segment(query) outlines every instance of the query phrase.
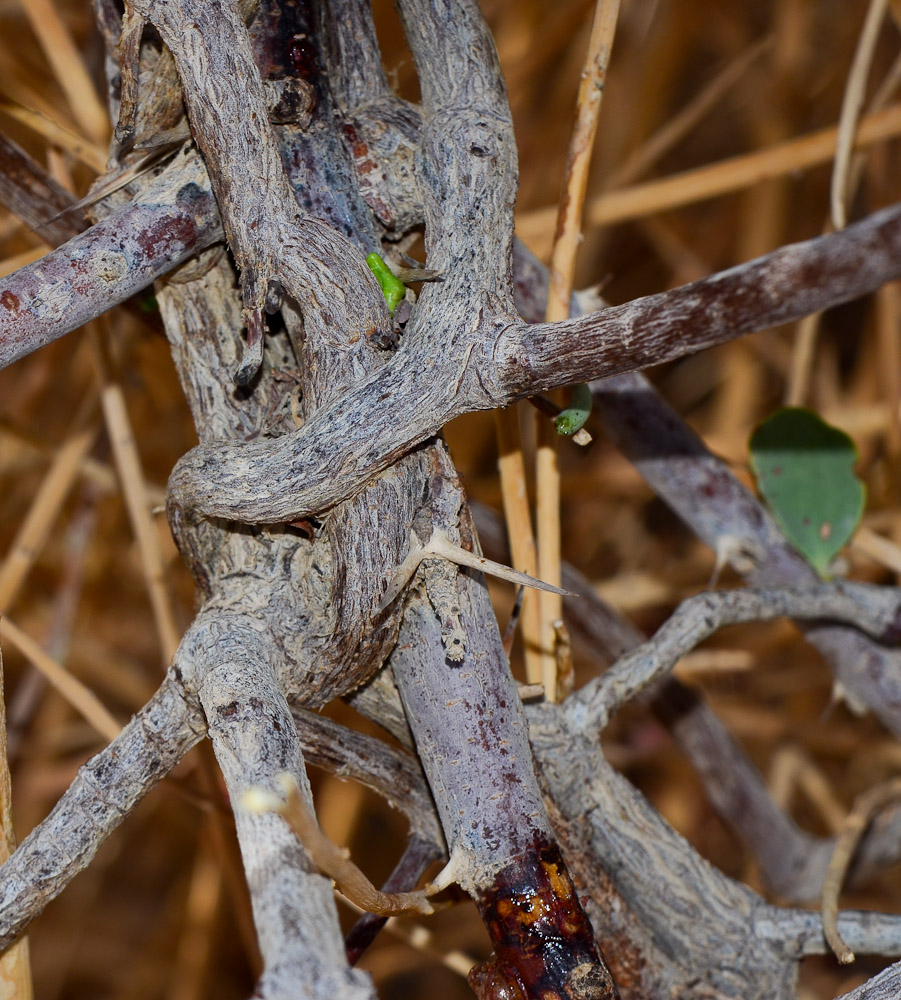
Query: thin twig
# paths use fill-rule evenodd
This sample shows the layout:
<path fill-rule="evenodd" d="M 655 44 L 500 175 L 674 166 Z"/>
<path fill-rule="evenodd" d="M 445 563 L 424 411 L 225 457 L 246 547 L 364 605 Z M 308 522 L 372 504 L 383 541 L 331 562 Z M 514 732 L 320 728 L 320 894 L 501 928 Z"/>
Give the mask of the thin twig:
<path fill-rule="evenodd" d="M 871 821 L 875 812 L 887 804 L 901 798 L 901 778 L 895 778 L 869 790 L 856 799 L 840 833 L 824 880 L 821 899 L 821 912 L 825 936 L 840 963 L 849 964 L 855 961 L 855 955 L 845 942 L 837 927 L 838 898 L 844 878 L 860 839 Z"/>
<path fill-rule="evenodd" d="M 338 847 L 322 832 L 314 815 L 304 801 L 293 777 L 287 773 L 282 783 L 283 799 L 259 789 L 251 789 L 242 800 L 243 807 L 253 812 L 275 811 L 283 816 L 307 851 L 314 865 L 325 875 L 333 880 L 338 891 L 356 905 L 368 912 L 387 916 L 413 912 L 428 915 L 434 911 L 428 900 L 428 889 L 399 893 L 386 893 L 379 891 L 350 859 L 347 851 Z"/>
<path fill-rule="evenodd" d="M 602 676 L 586 685 L 566 701 L 568 716 L 577 728 L 587 730 L 602 729 L 617 709 L 668 673 L 680 658 L 724 625 L 791 617 L 801 619 L 833 619 L 846 622 L 877 636 L 889 628 L 900 597 L 897 591 L 857 584 L 823 584 L 797 589 L 779 588 L 755 590 L 710 591 L 684 600 L 651 640 L 624 656 Z"/>

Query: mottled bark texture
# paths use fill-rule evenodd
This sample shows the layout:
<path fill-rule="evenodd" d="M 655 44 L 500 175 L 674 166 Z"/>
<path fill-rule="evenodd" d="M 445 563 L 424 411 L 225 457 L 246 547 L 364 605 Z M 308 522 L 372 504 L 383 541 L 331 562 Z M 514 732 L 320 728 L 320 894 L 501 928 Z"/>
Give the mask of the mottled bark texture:
<path fill-rule="evenodd" d="M 124 13 L 102 0 L 95 8 L 107 48 L 112 109 L 122 108 L 110 177 L 99 183 L 89 231 L 69 213 L 42 230 L 60 249 L 0 282 L 0 365 L 24 356 L 186 263 L 157 293 L 172 353 L 201 440 L 170 479 L 171 528 L 196 580 L 200 606 L 158 693 L 110 746 L 85 765 L 61 802 L 0 870 L 0 940 L 8 944 L 92 857 L 106 836 L 199 738 L 210 737 L 231 798 L 265 967 L 256 995 L 269 1000 L 371 997 L 371 982 L 349 966 L 379 927 L 370 917 L 342 943 L 329 886 L 279 815 L 246 813 L 240 802 L 251 787 L 275 791 L 287 772 L 309 802 L 304 759 L 363 782 L 395 802 L 410 818 L 410 837 L 388 889 L 407 889 L 429 859 L 448 853 L 446 873 L 473 896 L 496 952 L 470 979 L 484 999 L 793 997 L 799 958 L 825 949 L 818 915 L 775 907 L 706 864 L 605 761 L 597 736 L 611 710 L 655 681 L 651 697 L 684 706 L 685 691 L 662 677 L 672 660 L 718 623 L 793 614 L 840 619 L 872 632 L 818 623 L 809 630 L 865 651 L 873 668 L 855 690 L 896 723 L 886 643 L 897 641 L 897 594 L 842 586 L 811 588 L 769 526 L 720 474 L 745 538 L 749 522 L 768 537 L 746 542 L 766 592 L 696 599 L 653 640 L 561 706 L 521 707 L 481 576 L 438 557 L 424 560 L 403 593 L 385 601 L 393 569 L 435 530 L 472 553 L 480 550 L 466 498 L 438 431 L 455 414 L 503 405 L 538 390 L 656 363 L 858 296 L 901 274 L 901 209 L 890 209 L 835 234 L 792 247 L 681 289 L 557 324 L 530 325 L 513 306 L 540 301 L 540 270 L 521 253 L 514 283 L 512 225 L 517 169 L 510 114 L 491 38 L 472 0 L 399 0 L 400 15 L 421 81 L 422 107 L 406 105 L 387 85 L 366 0 L 233 5 L 229 0 L 133 0 Z M 437 272 L 400 330 L 363 260 L 424 224 L 428 268 Z M 70 203 L 19 150 L 0 144 L 0 199 L 34 225 Z M 759 778 L 710 713 L 696 712 L 684 741 L 713 788 L 725 784 L 701 732 L 755 789 Z M 877 915 L 842 914 L 840 930 L 856 952 L 901 954 L 901 920 Z M 310 711 L 340 696 L 383 725 L 406 750 L 336 728 Z M 640 639 L 593 600 L 583 614 L 583 634 L 617 657 Z M 630 414 L 615 396 L 645 383 L 608 381 L 597 389 L 612 413 Z M 718 544 L 725 515 L 698 515 L 697 534 Z M 635 425 L 633 451 L 654 456 L 661 439 Z M 685 479 L 698 491 L 707 459 L 700 450 Z M 778 816 L 758 787 L 757 816 Z M 795 867 L 774 874 L 800 894 Z M 146 149 L 163 156 L 149 172 L 139 172 Z"/>

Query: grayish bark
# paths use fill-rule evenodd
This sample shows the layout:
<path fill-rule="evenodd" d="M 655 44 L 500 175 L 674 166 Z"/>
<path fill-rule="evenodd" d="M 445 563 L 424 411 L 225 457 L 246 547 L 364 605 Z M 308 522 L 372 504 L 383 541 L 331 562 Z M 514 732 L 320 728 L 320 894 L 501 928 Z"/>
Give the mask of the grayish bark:
<path fill-rule="evenodd" d="M 0 870 L 0 947 L 10 944 L 77 873 L 90 863 L 102 843 L 145 795 L 152 789 L 205 734 L 206 726 L 201 711 L 181 680 L 180 669 L 184 657 L 183 646 L 158 692 L 109 746 L 87 762 L 47 818 L 27 837 Z"/>
<path fill-rule="evenodd" d="M 186 151 L 155 179 L 136 201 L 32 264 L 0 280 L 0 365 L 6 366 L 75 329 L 150 285 L 157 276 L 174 268 L 221 238 L 221 226 L 213 210 L 215 204 L 207 174 L 199 157 Z"/>
<path fill-rule="evenodd" d="M 684 601 L 650 641 L 627 654 L 601 677 L 590 682 L 566 700 L 567 711 L 574 726 L 582 731 L 603 729 L 613 712 L 664 676 L 682 656 L 725 625 L 770 620 L 781 617 L 826 618 L 852 623 L 876 637 L 894 643 L 898 640 L 899 595 L 893 588 L 847 583 L 821 584 L 798 590 L 749 590 L 704 592 Z"/>
<path fill-rule="evenodd" d="M 895 1000 L 901 990 L 901 963 L 896 963 L 854 990 L 841 995 L 837 1000 Z"/>
<path fill-rule="evenodd" d="M 635 696 L 720 622 L 785 614 L 846 619 L 884 640 L 897 639 L 897 593 L 848 585 L 697 597 L 654 638 L 561 708 L 542 704 L 529 709 L 540 775 L 533 766 L 525 722 L 481 578 L 444 561 L 426 560 L 406 593 L 382 607 L 391 572 L 435 526 L 469 551 L 479 549 L 456 473 L 436 433 L 452 415 L 508 403 L 530 392 L 675 357 L 860 295 L 901 273 L 901 209 L 890 209 L 829 237 L 788 248 L 681 289 L 559 324 L 530 326 L 514 313 L 511 259 L 516 160 L 510 116 L 490 35 L 470 0 L 399 0 L 400 13 L 420 76 L 422 110 L 400 102 L 386 86 L 368 6 L 356 0 L 291 6 L 291 16 L 308 16 L 320 63 L 302 84 L 288 81 L 268 36 L 284 12 L 264 1 L 248 34 L 242 12 L 226 0 L 137 0 L 128 10 L 151 21 L 169 48 L 154 59 L 150 86 L 137 92 L 137 134 L 143 145 L 181 141 L 182 98 L 200 155 L 187 150 L 99 210 L 113 214 L 47 258 L 0 283 L 0 365 L 35 350 L 226 235 L 239 274 L 214 250 L 158 290 L 161 311 L 202 445 L 180 463 L 170 483 L 170 523 L 199 588 L 201 607 L 160 692 L 111 746 L 86 765 L 61 803 L 0 871 L 0 932 L 8 942 L 83 865 L 144 793 L 208 730 L 234 803 L 251 787 L 275 788 L 280 773 L 291 773 L 309 799 L 302 754 L 392 796 L 410 817 L 412 843 L 450 848 L 453 875 L 474 895 L 494 937 L 499 961 L 473 978 L 485 996 L 615 997 L 578 900 L 589 890 L 591 915 L 625 997 L 768 998 L 794 995 L 798 959 L 824 948 L 818 917 L 772 906 L 705 863 L 605 761 L 594 732 L 616 705 Z M 237 826 L 266 968 L 258 992 L 268 1000 L 370 996 L 371 985 L 347 966 L 330 891 L 280 817 L 237 810 Z M 362 256 L 424 221 L 428 264 L 442 279 L 425 286 L 396 350 L 395 326 Z M 418 760 L 358 736 L 339 748 L 335 729 L 305 711 L 344 696 L 415 749 Z M 899 953 L 901 932 L 897 918 L 844 914 L 841 930 L 857 952 Z M 537 887 L 526 880 L 544 871 L 582 936 L 551 923 L 529 933 Z M 609 646 L 633 646 L 634 637 L 595 610 L 593 623 Z M 110 52 L 119 26 L 114 6 L 97 3 Z M 264 335 L 263 311 L 282 303 L 285 330 Z M 497 902 L 522 908 L 513 945 Z M 556 850 L 557 834 L 580 882 L 577 893 Z M 885 677 L 873 678 L 872 697 L 887 689 Z M 890 662 L 870 643 L 881 670 Z"/>

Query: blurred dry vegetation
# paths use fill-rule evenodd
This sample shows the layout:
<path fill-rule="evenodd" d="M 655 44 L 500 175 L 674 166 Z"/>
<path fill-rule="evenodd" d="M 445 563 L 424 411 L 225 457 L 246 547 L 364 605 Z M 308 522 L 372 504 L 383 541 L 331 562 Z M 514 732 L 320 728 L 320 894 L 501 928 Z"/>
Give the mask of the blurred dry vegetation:
<path fill-rule="evenodd" d="M 821 232 L 827 222 L 832 140 L 805 138 L 835 126 L 867 3 L 842 0 L 623 0 L 592 169 L 577 287 L 599 284 L 611 303 L 662 290 Z M 28 516 L 35 533 L 0 570 L 0 607 L 10 621 L 85 684 L 120 723 L 143 703 L 163 674 L 165 636 L 160 638 L 101 412 L 96 339 L 81 330 L 0 374 L 0 554 L 13 554 Z M 246 931 L 246 900 L 212 850 L 204 812 L 222 809 L 221 797 L 198 801 L 183 791 L 185 774 L 199 766 L 198 750 L 124 824 L 95 862 L 32 927 L 31 940 L 36 996 L 43 1000 L 187 1000 L 243 998 L 253 990 L 255 959 Z M 870 496 L 863 529 L 845 555 L 853 578 L 887 582 L 901 572 L 901 303 L 897 286 L 824 315 L 811 353 L 795 328 L 768 331 L 651 373 L 664 396 L 746 480 L 746 440 L 757 422 L 788 398 L 812 406 L 855 438 Z M 728 630 L 679 665 L 681 676 L 699 684 L 800 823 L 818 833 L 833 831 L 857 793 L 901 769 L 901 748 L 872 718 L 858 717 L 832 691 L 829 672 L 788 623 Z M 653 630 L 680 599 L 709 585 L 715 558 L 666 510 L 592 423 L 592 447 L 563 446 L 563 554 L 645 630 Z M 80 197 L 104 163 L 108 128 L 100 101 L 102 50 L 86 0 L 0 0 L 0 126 Z M 576 92 L 593 5 L 587 0 L 484 0 L 507 78 L 520 151 L 519 232 L 547 261 Z M 2 637 L 16 830 L 21 838 L 44 815 L 104 737 L 35 671 L 7 627 Z M 169 469 L 195 438 L 150 296 L 110 317 L 115 356 L 106 363 L 124 391 L 152 504 L 160 505 Z M 753 865 L 708 806 L 693 773 L 652 718 L 634 709 L 618 719 L 605 744 L 610 757 L 707 859 L 759 889 Z M 434 937 L 413 946 L 410 921 L 383 935 L 363 961 L 385 997 L 467 997 L 467 956 L 484 957 L 488 944 L 473 907 L 466 903 L 427 924 Z M 882 137 L 868 145 L 851 218 L 898 200 L 901 96 L 889 83 L 899 48 L 900 3 L 892 3 L 867 75 L 867 101 L 882 104 Z M 388 873 L 403 843 L 403 821 L 384 804 L 335 778 L 314 775 L 322 824 L 377 881 Z M 472 497 L 500 506 L 491 415 L 477 415 L 447 428 L 448 439 Z M 802 968 L 804 997 L 828 998 L 862 981 L 879 967 L 865 961 L 843 970 L 831 959 L 817 959 Z M 155 516 L 176 631 L 191 620 L 192 590 L 160 512 Z M 416 96 L 414 72 L 391 8 L 376 2 L 387 67 L 402 94 Z M 0 267 L 5 274 L 45 252 L 39 237 L 0 209 Z M 901 904 L 901 876 L 891 871 L 842 904 L 893 911 Z M 590 650 L 576 648 L 577 683 L 597 669 Z M 508 617 L 513 595 L 497 587 L 499 620 Z"/>

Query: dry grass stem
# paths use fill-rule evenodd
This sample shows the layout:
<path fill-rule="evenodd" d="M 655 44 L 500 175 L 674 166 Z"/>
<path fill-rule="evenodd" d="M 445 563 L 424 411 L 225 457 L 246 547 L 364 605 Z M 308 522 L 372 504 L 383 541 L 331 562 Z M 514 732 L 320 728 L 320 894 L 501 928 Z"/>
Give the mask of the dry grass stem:
<path fill-rule="evenodd" d="M 122 385 L 115 379 L 108 343 L 108 320 L 104 320 L 95 325 L 93 332 L 94 353 L 101 383 L 100 397 L 104 418 L 130 521 L 140 555 L 141 567 L 151 604 L 160 644 L 163 663 L 169 663 L 177 648 L 182 634 L 177 626 L 166 584 L 164 560 L 158 531 L 152 515 L 136 440 L 128 413 Z"/>
<path fill-rule="evenodd" d="M 757 151 L 602 195 L 588 202 L 585 215 L 585 226 L 599 227 L 610 226 L 647 215 L 670 210 L 744 189 L 767 179 L 783 176 L 828 162 L 834 157 L 838 128 L 831 127 Z M 896 105 L 862 119 L 854 139 L 854 149 L 861 149 L 897 137 L 901 132 L 901 106 Z M 555 225 L 556 209 L 550 207 L 522 213 L 517 219 L 517 232 L 532 247 L 546 242 Z"/>
<path fill-rule="evenodd" d="M 858 551 L 891 571 L 896 575 L 901 574 L 901 547 L 897 543 L 866 527 L 862 527 L 856 532 L 852 542 L 852 549 Z"/>
<path fill-rule="evenodd" d="M 0 638 L 8 641 L 31 663 L 78 713 L 108 742 L 116 738 L 123 727 L 91 691 L 60 664 L 47 654 L 39 644 L 7 617 L 0 620 Z"/>
<path fill-rule="evenodd" d="M 513 567 L 532 576 L 537 576 L 537 557 L 531 517 L 520 429 L 518 408 L 514 406 L 494 412 L 494 423 L 498 446 L 498 468 L 502 501 Z M 542 678 L 540 649 L 541 635 L 538 595 L 527 590 L 523 593 L 520 617 L 526 677 L 529 683 L 540 683 Z"/>
<path fill-rule="evenodd" d="M 821 818 L 829 831 L 834 834 L 840 832 L 846 813 L 822 769 L 817 766 L 810 756 L 795 744 L 781 748 L 775 755 L 771 765 L 768 783 L 773 799 L 788 812 L 796 789 L 802 792 Z"/>
<path fill-rule="evenodd" d="M 822 320 L 822 313 L 813 313 L 798 324 L 792 356 L 792 362 L 785 395 L 785 406 L 801 406 L 807 402 L 812 382 L 816 356 L 816 346 Z M 893 96 L 901 82 L 901 54 L 899 54 L 871 100 L 868 110 L 871 114 L 880 112 Z M 849 202 L 854 196 L 862 179 L 866 161 L 865 153 L 860 152 L 848 161 L 845 179 L 842 185 L 845 203 Z M 855 129 L 850 129 L 848 139 L 852 146 L 855 138 Z M 828 232 L 831 224 L 827 221 L 823 228 L 823 232 Z M 834 179 L 838 164 L 837 160 L 832 174 Z"/>
<path fill-rule="evenodd" d="M 888 0 L 870 0 L 868 8 L 846 85 L 838 127 L 836 154 L 832 177 L 830 197 L 831 217 L 834 228 L 843 228 L 847 222 L 847 205 L 849 173 L 859 115 L 864 103 L 867 81 L 878 37 L 888 4 Z"/>
<path fill-rule="evenodd" d="M 107 109 L 99 97 L 83 55 L 52 0 L 21 0 L 21 4 L 36 35 L 54 76 L 65 94 L 72 113 L 87 135 L 96 143 L 102 144 L 110 133 Z"/>
<path fill-rule="evenodd" d="M 63 149 L 96 173 L 102 173 L 106 166 L 106 155 L 103 147 L 81 137 L 45 114 L 20 105 L 5 103 L 0 106 L 2 113 L 22 123 L 49 142 Z"/>
<path fill-rule="evenodd" d="M 657 162 L 684 139 L 714 109 L 730 90 L 740 82 L 756 61 L 772 47 L 772 36 L 752 44 L 740 57 L 729 60 L 716 76 L 675 114 L 641 144 L 608 178 L 605 185 L 608 189 L 615 190 L 633 182 L 653 168 Z"/>
<path fill-rule="evenodd" d="M 76 420 L 76 429 L 58 451 L 33 499 L 26 516 L 0 569 L 0 613 L 8 610 L 53 530 L 64 503 L 79 475 L 81 467 L 96 438 L 98 429 L 93 421 L 87 424 L 83 420 Z"/>
<path fill-rule="evenodd" d="M 204 995 L 214 947 L 215 923 L 222 895 L 222 875 L 217 857 L 209 851 L 208 837 L 201 837 L 192 873 L 178 950 L 169 979 L 168 1000 L 193 1000 Z"/>
<path fill-rule="evenodd" d="M 589 172 L 610 57 L 619 11 L 619 0 L 597 0 L 576 102 L 575 120 L 570 139 L 551 261 L 546 313 L 546 321 L 558 321 L 569 317 L 577 253 L 581 237 L 582 217 Z M 536 486 L 536 527 L 538 576 L 559 588 L 561 579 L 560 475 L 558 463 L 558 436 L 551 422 L 539 415 L 535 466 Z M 562 598 L 558 595 L 543 592 L 539 597 L 540 626 L 541 678 L 548 699 L 556 702 L 558 685 L 557 626 L 562 620 Z"/>

